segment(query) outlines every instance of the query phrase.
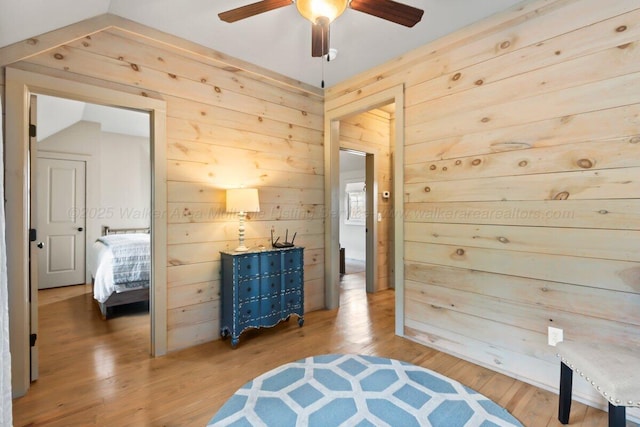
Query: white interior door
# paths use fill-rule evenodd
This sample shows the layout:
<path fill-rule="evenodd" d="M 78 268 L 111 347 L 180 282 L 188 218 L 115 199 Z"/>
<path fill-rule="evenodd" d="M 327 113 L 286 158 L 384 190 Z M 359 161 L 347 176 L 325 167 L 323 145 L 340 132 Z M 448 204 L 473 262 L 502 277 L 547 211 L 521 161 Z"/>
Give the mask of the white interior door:
<path fill-rule="evenodd" d="M 85 165 L 84 161 L 64 160 L 39 157 L 37 171 L 38 239 L 45 246 L 39 251 L 38 268 L 38 287 L 41 289 L 85 283 Z"/>

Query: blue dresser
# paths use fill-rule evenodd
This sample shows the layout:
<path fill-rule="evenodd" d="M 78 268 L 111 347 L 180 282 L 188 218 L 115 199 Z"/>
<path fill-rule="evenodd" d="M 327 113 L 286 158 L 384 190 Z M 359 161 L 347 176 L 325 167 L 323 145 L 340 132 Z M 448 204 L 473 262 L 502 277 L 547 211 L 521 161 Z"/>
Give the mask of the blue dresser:
<path fill-rule="evenodd" d="M 231 346 L 236 348 L 241 333 L 250 328 L 272 327 L 294 314 L 298 316 L 298 325 L 303 326 L 304 294 L 303 285 L 304 259 L 303 248 L 299 247 L 243 252 L 221 252 L 221 322 L 220 329 L 222 338 L 231 337 Z"/>

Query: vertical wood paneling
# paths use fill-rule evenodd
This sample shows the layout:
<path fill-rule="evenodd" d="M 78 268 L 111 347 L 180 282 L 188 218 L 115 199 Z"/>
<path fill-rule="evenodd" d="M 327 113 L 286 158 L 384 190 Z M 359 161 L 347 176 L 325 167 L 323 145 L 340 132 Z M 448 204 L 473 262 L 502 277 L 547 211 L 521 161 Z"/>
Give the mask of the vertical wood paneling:
<path fill-rule="evenodd" d="M 546 344 L 547 325 L 564 329 L 565 339 L 624 343 L 640 341 L 640 261 L 638 257 L 640 185 L 640 89 L 638 3 L 630 1 L 604 3 L 591 0 L 534 1 L 467 28 L 329 89 L 324 108 L 334 108 L 403 82 L 406 95 L 404 190 L 405 198 L 405 334 L 418 341 L 550 389 L 557 389 L 557 364 L 552 347 Z M 579 392 L 596 405 L 602 404 L 584 386 Z"/>
<path fill-rule="evenodd" d="M 15 65 L 45 74 L 157 97 L 167 102 L 167 189 L 168 259 L 157 261 L 167 262 L 168 351 L 175 350 L 218 338 L 220 251 L 237 247 L 238 218 L 224 211 L 225 190 L 232 187 L 255 186 L 260 190 L 262 212 L 250 214 L 247 223 L 247 245 L 269 245 L 271 228 L 278 234 L 298 232 L 295 243 L 305 245 L 308 253 L 305 289 L 311 297 L 305 300 L 307 311 L 323 308 L 323 259 L 317 255 L 323 250 L 323 190 L 322 137 L 323 99 L 320 93 L 283 77 L 279 80 L 270 72 L 229 60 L 222 55 L 123 20 L 124 30 L 113 26 L 78 39 L 76 31 L 69 42 L 30 57 Z M 104 18 L 119 23 L 117 17 Z"/>

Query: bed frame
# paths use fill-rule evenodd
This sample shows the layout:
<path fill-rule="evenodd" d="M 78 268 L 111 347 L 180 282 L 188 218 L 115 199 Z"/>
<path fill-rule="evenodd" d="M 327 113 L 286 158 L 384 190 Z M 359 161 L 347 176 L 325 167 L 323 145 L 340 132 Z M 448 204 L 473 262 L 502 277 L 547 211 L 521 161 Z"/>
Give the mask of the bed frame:
<path fill-rule="evenodd" d="M 103 303 L 97 302 L 101 312 L 103 320 L 106 320 L 113 311 L 113 307 L 145 301 L 149 301 L 149 288 L 147 288 L 118 293 L 114 293 Z M 113 234 L 138 233 L 150 233 L 150 228 L 112 228 L 108 226 L 102 226 L 102 236 Z M 93 277 L 92 279 L 92 286 L 93 284 Z"/>

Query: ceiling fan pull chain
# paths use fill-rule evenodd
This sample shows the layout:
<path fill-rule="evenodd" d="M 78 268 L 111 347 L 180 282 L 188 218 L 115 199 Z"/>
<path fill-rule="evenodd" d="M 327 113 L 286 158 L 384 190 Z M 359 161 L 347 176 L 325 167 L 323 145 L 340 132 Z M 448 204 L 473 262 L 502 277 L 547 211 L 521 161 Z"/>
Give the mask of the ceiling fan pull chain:
<path fill-rule="evenodd" d="M 323 90 L 325 86 L 324 73 L 324 59 L 321 55 L 322 69 L 322 76 L 321 87 Z M 322 40 L 322 52 L 326 51 L 325 50 L 324 41 L 325 39 L 323 35 Z M 328 60 L 328 56 L 327 54 L 327 58 Z M 324 29 L 323 30 L 324 32 Z"/>
<path fill-rule="evenodd" d="M 322 65 L 322 74 L 321 87 L 323 90 L 325 86 L 324 73 L 324 61 L 325 60 L 321 59 Z"/>

